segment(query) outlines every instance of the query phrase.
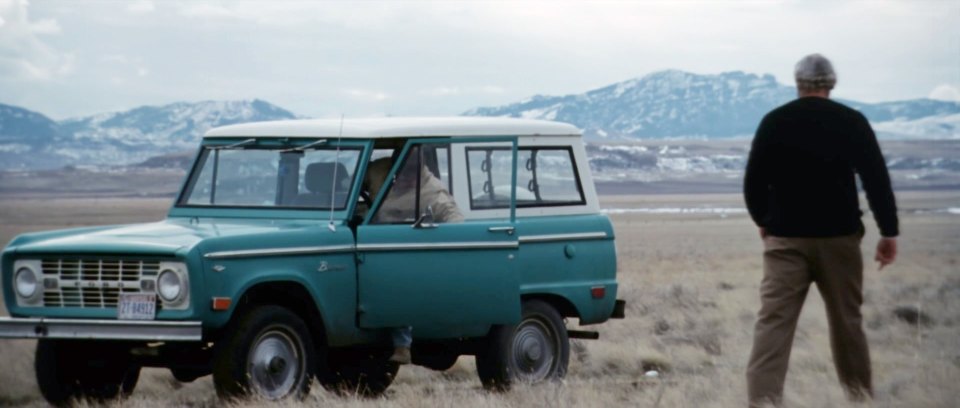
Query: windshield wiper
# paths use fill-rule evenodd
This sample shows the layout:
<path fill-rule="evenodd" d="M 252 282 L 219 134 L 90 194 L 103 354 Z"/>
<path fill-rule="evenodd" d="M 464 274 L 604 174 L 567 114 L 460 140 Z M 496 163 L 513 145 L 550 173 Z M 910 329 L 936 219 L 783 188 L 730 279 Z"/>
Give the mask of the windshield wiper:
<path fill-rule="evenodd" d="M 217 147 L 212 147 L 212 150 L 227 150 L 239 148 L 247 146 L 256 143 L 256 139 L 251 138 L 251 139 L 244 140 L 236 143 L 225 146 Z"/>
<path fill-rule="evenodd" d="M 321 145 L 325 144 L 329 141 L 326 139 L 321 139 L 314 142 L 301 146 L 283 150 L 281 150 L 281 153 L 294 152 L 301 152 L 308 149 Z"/>

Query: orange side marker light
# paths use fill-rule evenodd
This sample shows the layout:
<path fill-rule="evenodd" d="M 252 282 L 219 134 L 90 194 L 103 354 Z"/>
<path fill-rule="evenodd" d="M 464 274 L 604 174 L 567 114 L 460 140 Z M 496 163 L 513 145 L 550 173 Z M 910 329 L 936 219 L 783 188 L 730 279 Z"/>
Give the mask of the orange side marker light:
<path fill-rule="evenodd" d="M 212 309 L 215 311 L 223 311 L 228 310 L 232 302 L 231 298 L 227 297 L 212 297 Z"/>

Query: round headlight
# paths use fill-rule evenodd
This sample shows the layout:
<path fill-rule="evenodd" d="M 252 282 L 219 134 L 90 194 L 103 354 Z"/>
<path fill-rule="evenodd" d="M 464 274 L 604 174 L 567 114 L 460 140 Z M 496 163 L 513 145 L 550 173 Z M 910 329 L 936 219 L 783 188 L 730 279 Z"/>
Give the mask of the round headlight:
<path fill-rule="evenodd" d="M 15 287 L 17 292 L 21 297 L 28 298 L 32 297 L 36 293 L 38 285 L 37 282 L 37 278 L 35 274 L 30 268 L 23 267 L 18 269 L 15 275 Z"/>
<path fill-rule="evenodd" d="M 160 296 L 164 301 L 172 302 L 178 299 L 182 292 L 182 284 L 180 276 L 175 271 L 167 269 L 161 272 L 158 278 L 157 288 Z"/>

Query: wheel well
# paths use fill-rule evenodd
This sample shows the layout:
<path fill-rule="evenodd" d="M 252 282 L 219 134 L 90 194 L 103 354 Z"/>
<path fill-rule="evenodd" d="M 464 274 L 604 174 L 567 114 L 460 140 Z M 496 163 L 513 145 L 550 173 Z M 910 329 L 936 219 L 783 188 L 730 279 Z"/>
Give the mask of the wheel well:
<path fill-rule="evenodd" d="M 310 329 L 316 345 L 326 342 L 325 328 L 322 317 L 310 293 L 300 283 L 285 281 L 267 282 L 257 284 L 249 288 L 240 299 L 231 318 L 231 322 L 241 318 L 241 316 L 254 307 L 262 305 L 275 305 L 284 307 L 301 317 Z"/>
<path fill-rule="evenodd" d="M 573 317 L 580 318 L 579 312 L 573 304 L 569 300 L 562 296 L 553 294 L 546 294 L 536 293 L 534 294 L 526 294 L 521 296 L 521 300 L 524 301 L 536 299 L 546 302 L 552 306 L 564 317 Z"/>

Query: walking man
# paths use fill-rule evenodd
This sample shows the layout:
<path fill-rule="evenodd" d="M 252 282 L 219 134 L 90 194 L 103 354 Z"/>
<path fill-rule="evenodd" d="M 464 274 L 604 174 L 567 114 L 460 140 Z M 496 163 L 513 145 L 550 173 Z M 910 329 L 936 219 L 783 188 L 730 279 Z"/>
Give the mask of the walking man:
<path fill-rule="evenodd" d="M 763 264 L 764 274 L 760 289 L 762 304 L 755 327 L 754 343 L 747 370 L 749 406 L 780 405 L 796 324 L 811 283 L 815 283 L 826 305 L 834 363 L 840 381 L 851 400 L 872 398 L 870 359 L 861 316 L 863 265 L 860 244 L 864 229 L 861 219 L 855 173 L 859 175 L 871 210 L 882 236 L 877 246 L 875 258 L 881 269 L 895 260 L 897 252 L 898 221 L 895 200 L 886 166 L 876 138 L 866 118 L 859 112 L 829 99 L 829 95 L 836 82 L 836 75 L 829 60 L 817 53 L 802 58 L 794 69 L 799 98 L 768 113 L 761 122 L 753 141 L 745 176 L 744 193 L 747 207 L 764 243 Z"/>

